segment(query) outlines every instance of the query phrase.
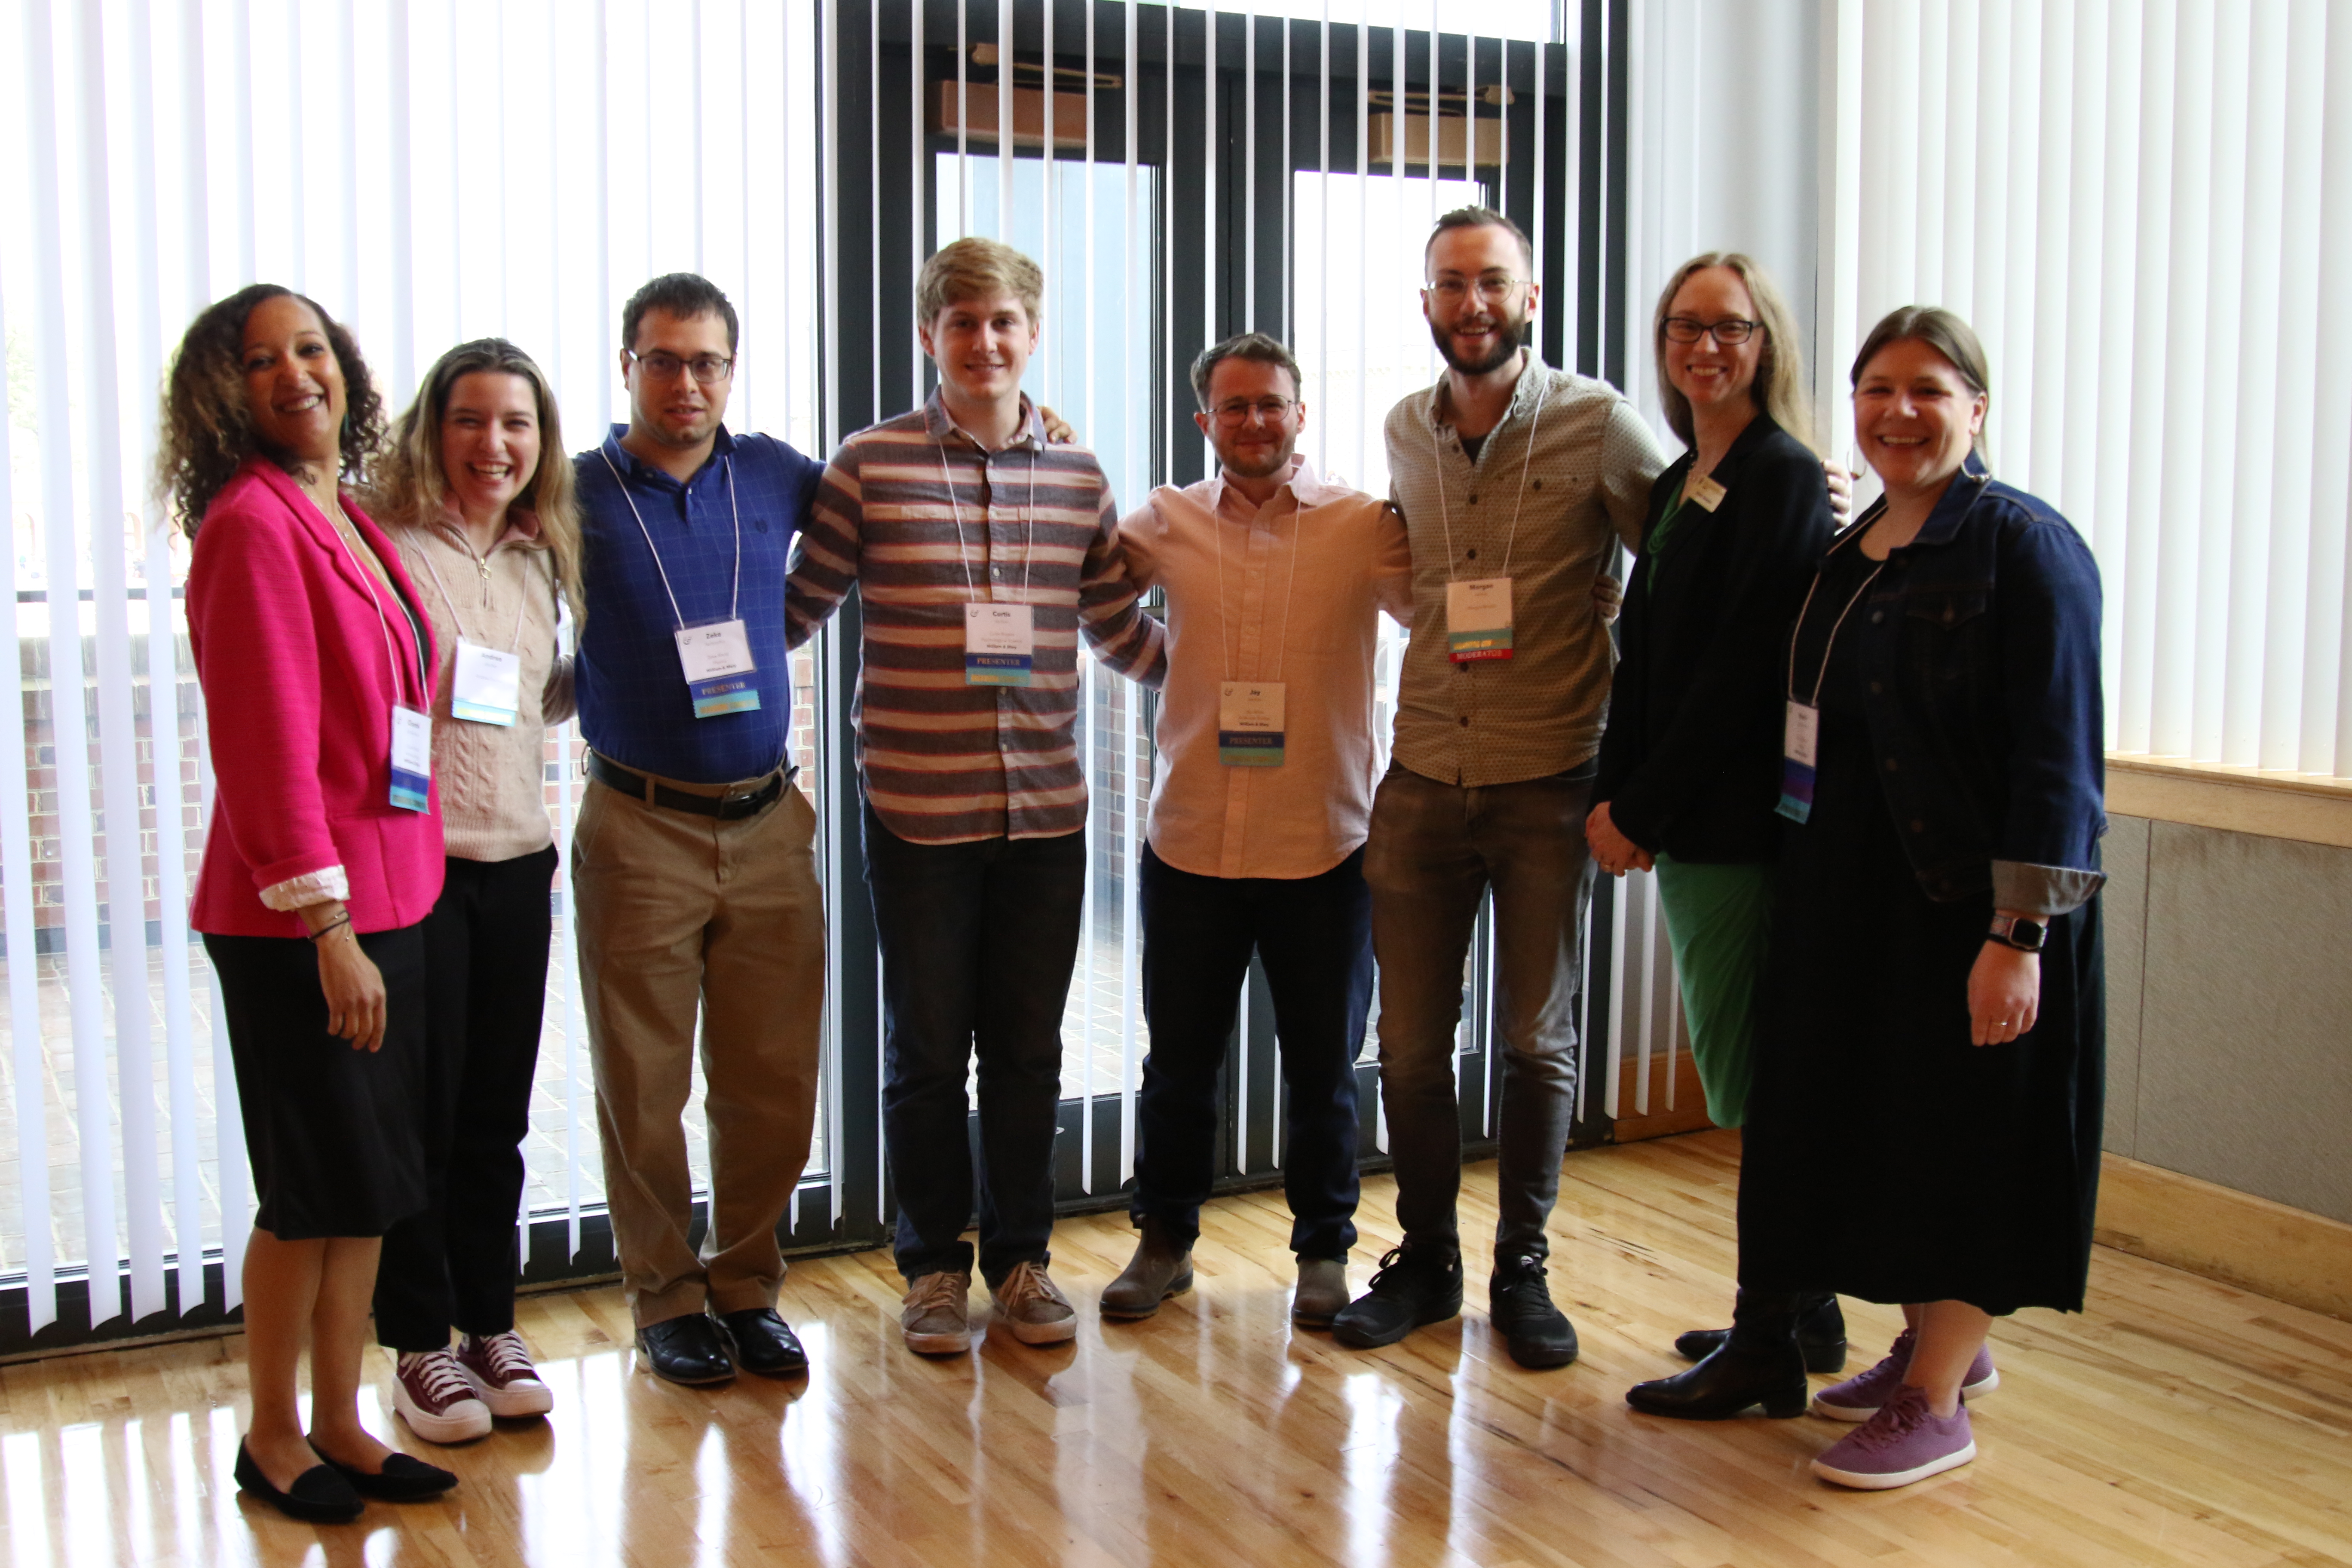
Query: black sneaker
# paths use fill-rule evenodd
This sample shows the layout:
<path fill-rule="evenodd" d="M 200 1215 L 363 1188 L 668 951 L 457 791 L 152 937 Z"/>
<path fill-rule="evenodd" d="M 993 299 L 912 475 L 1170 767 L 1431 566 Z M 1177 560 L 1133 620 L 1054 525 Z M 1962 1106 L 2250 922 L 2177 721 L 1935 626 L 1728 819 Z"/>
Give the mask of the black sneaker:
<path fill-rule="evenodd" d="M 1579 1342 L 1573 1325 L 1552 1303 L 1546 1282 L 1546 1271 L 1541 1258 L 1522 1253 L 1499 1258 L 1490 1283 L 1490 1319 L 1495 1329 L 1505 1336 L 1509 1355 L 1517 1364 L 1533 1369 L 1557 1368 L 1572 1363 L 1579 1354 Z"/>
<path fill-rule="evenodd" d="M 1398 1342 L 1415 1328 L 1456 1317 L 1462 1308 L 1464 1275 L 1459 1252 L 1436 1253 L 1433 1249 L 1402 1247 L 1386 1253 L 1365 1294 L 1349 1304 L 1332 1320 L 1332 1331 L 1337 1342 L 1353 1348 L 1376 1348 Z"/>

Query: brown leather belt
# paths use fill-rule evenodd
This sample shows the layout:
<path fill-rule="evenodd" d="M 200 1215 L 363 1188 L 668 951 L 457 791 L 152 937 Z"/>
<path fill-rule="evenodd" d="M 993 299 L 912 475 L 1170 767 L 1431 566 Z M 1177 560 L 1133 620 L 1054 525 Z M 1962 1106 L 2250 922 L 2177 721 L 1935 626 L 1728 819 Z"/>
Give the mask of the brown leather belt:
<path fill-rule="evenodd" d="M 619 764 L 593 751 L 587 752 L 586 768 L 589 777 L 624 795 L 669 809 L 726 820 L 738 820 L 756 814 L 778 798 L 783 788 L 798 773 L 797 765 L 782 767 L 750 792 L 709 796 L 675 789 Z"/>

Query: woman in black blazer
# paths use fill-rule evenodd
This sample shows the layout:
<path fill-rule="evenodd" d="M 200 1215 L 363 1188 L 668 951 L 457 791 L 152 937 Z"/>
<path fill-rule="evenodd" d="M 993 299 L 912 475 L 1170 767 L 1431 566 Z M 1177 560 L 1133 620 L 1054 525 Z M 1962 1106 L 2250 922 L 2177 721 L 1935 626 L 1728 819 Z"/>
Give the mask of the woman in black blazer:
<path fill-rule="evenodd" d="M 1587 829 L 1596 863 L 1613 875 L 1654 869 L 1710 1118 L 1720 1127 L 1742 1124 L 1750 1079 L 1754 1003 L 1769 931 L 1771 869 L 1778 854 L 1781 713 L 1776 673 L 1790 621 L 1834 528 L 1822 463 L 1799 433 L 1811 428 L 1793 318 L 1772 282 L 1743 254 L 1709 252 L 1685 263 L 1660 295 L 1653 335 L 1667 423 L 1689 449 L 1656 479 L 1619 628 L 1620 656 Z M 1745 1300 L 1731 1338 L 1773 1346 L 1772 1414 L 1794 1415 L 1804 1407 L 1804 1376 L 1781 1377 L 1799 1312 L 1806 1318 L 1807 1356 L 1822 1371 L 1843 1366 L 1844 1335 L 1834 1296 L 1797 1302 Z M 1765 1397 L 1748 1379 L 1725 1380 L 1726 1362 L 1634 1389 L 1628 1400 L 1655 1415 L 1727 1415 Z M 1680 1349 L 1706 1356 L 1727 1338 L 1720 1331 L 1685 1334 Z"/>

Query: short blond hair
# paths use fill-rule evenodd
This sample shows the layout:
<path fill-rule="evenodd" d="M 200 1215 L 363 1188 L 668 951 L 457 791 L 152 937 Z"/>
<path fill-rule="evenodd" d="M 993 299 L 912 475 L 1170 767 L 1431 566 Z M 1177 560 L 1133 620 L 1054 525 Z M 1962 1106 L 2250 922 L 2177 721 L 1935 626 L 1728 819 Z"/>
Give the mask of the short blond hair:
<path fill-rule="evenodd" d="M 915 293 L 919 326 L 929 328 L 942 310 L 957 303 L 1010 294 L 1021 302 L 1033 327 L 1041 322 L 1044 279 L 1040 267 L 1025 254 L 997 240 L 968 237 L 942 247 L 925 261 Z"/>

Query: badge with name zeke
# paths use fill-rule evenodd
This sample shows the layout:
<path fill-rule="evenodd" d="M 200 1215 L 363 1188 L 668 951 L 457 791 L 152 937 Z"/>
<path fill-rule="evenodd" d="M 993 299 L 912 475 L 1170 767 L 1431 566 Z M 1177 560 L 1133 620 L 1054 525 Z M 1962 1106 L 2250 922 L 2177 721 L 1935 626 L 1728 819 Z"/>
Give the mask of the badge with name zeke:
<path fill-rule="evenodd" d="M 1276 767 L 1285 762 L 1285 684 L 1280 682 L 1221 682 L 1218 747 L 1220 763 L 1231 766 Z"/>
<path fill-rule="evenodd" d="M 678 629 L 675 635 L 696 718 L 701 719 L 759 710 L 761 705 L 745 626 L 739 618 Z"/>
<path fill-rule="evenodd" d="M 965 672 L 967 684 L 1025 687 L 1032 683 L 1034 647 L 1033 606 L 1025 604 L 981 602 L 965 604 Z"/>

